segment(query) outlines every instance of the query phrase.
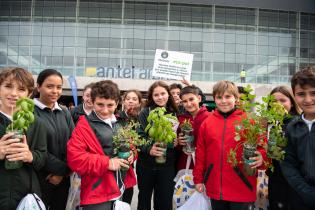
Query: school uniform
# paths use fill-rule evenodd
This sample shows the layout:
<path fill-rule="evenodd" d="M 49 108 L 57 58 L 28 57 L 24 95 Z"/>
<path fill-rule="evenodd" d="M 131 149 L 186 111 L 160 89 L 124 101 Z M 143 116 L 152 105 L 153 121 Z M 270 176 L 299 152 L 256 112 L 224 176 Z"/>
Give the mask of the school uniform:
<path fill-rule="evenodd" d="M 36 117 L 40 118 L 47 130 L 47 149 L 48 153 L 45 165 L 43 169 L 39 172 L 40 182 L 42 190 L 43 198 L 45 205 L 50 207 L 50 210 L 55 210 L 65 209 L 70 183 L 69 175 L 71 171 L 67 165 L 66 158 L 66 146 L 67 142 L 71 135 L 74 125 L 70 113 L 67 109 L 63 109 L 56 103 L 53 109 L 46 106 L 37 99 L 34 99 L 35 105 L 35 110 L 34 110 Z M 63 179 L 59 185 L 54 185 L 48 182 L 47 176 L 51 174 L 54 175 L 63 176 Z"/>

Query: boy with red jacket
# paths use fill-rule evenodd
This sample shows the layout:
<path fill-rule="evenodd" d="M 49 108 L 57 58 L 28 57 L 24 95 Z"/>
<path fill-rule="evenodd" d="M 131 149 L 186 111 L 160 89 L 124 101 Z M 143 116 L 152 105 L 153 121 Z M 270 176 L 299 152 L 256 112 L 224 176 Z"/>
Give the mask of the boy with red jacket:
<path fill-rule="evenodd" d="M 81 116 L 77 124 L 67 145 L 67 158 L 69 167 L 81 176 L 81 204 L 84 210 L 94 210 L 98 209 L 107 210 L 111 210 L 113 205 L 113 201 L 120 197 L 123 185 L 127 188 L 136 185 L 136 180 L 135 175 L 131 166 L 126 174 L 122 172 L 122 179 L 118 178 L 118 184 L 116 181 L 116 172 L 122 167 L 128 168 L 133 161 L 133 156 L 129 157 L 128 161 L 114 157 L 113 150 L 113 134 L 119 121 L 115 116 L 114 112 L 117 107 L 120 96 L 120 92 L 116 84 L 109 80 L 105 80 L 96 83 L 92 86 L 91 95 L 93 106 L 93 110 L 91 114 L 87 116 Z M 119 180 L 123 180 L 123 183 Z"/>
<path fill-rule="evenodd" d="M 193 129 L 194 143 L 196 146 L 196 142 L 198 138 L 198 134 L 199 128 L 201 124 L 210 114 L 204 106 L 200 107 L 199 105 L 201 101 L 201 97 L 199 93 L 199 89 L 197 87 L 193 86 L 186 86 L 181 90 L 180 94 L 181 102 L 186 112 L 178 116 L 178 119 L 181 125 L 185 120 L 189 120 L 191 122 Z M 177 170 L 180 170 L 185 168 L 188 155 L 181 150 L 180 150 L 178 155 L 177 166 Z M 178 148 L 180 149 L 184 146 L 186 146 L 186 141 L 184 138 L 182 133 L 180 133 L 177 140 L 179 144 Z M 193 163 L 191 163 L 190 168 L 193 168 Z"/>
<path fill-rule="evenodd" d="M 234 139 L 235 135 L 235 121 L 239 121 L 246 114 L 235 107 L 236 103 L 239 98 L 238 90 L 234 83 L 227 81 L 218 81 L 213 88 L 213 95 L 217 108 L 202 124 L 199 130 L 196 153 L 196 163 L 193 172 L 195 187 L 198 192 L 203 192 L 205 187 L 207 196 L 211 198 L 212 210 L 232 210 L 249 209 L 253 207 L 253 203 L 256 199 L 256 176 L 249 176 L 242 172 L 240 165 L 234 168 L 227 161 L 229 150 L 236 147 L 237 143 Z M 258 149 L 256 157 L 252 157 L 251 167 L 256 168 L 262 166 L 263 162 L 263 158 L 262 153 L 265 157 L 265 151 Z M 241 153 L 240 148 L 236 153 Z M 237 154 L 239 157 L 241 154 Z"/>

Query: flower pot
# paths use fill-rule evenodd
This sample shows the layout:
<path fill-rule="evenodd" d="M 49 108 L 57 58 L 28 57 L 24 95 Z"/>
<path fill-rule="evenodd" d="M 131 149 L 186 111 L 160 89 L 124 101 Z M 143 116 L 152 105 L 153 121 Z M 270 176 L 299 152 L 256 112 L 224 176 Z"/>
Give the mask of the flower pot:
<path fill-rule="evenodd" d="M 124 146 L 120 148 L 119 147 L 118 153 L 118 157 L 122 159 L 128 160 L 129 156 L 130 158 L 131 153 L 130 148 L 126 147 L 128 146 Z M 123 167 L 120 169 L 125 171 L 129 169 L 129 165 L 128 167 Z"/>
<path fill-rule="evenodd" d="M 182 131 L 184 135 L 184 137 L 186 141 L 186 146 L 183 147 L 183 151 L 186 153 L 193 153 L 195 150 L 194 140 L 193 131 L 192 129 L 188 130 L 182 130 Z"/>
<path fill-rule="evenodd" d="M 5 168 L 8 170 L 17 169 L 22 167 L 23 166 L 23 162 L 21 161 L 8 161 L 6 158 L 5 160 Z M 19 130 L 15 131 L 14 132 L 13 130 L 14 134 L 11 138 L 12 139 L 20 139 L 20 142 L 22 142 L 23 135 L 23 131 Z"/>
<path fill-rule="evenodd" d="M 166 161 L 166 156 L 167 144 L 166 144 L 162 142 L 157 145 L 157 146 L 164 149 L 164 152 L 162 156 L 159 156 L 155 157 L 155 159 L 156 163 L 160 164 L 164 164 Z"/>
<path fill-rule="evenodd" d="M 255 157 L 256 156 L 255 151 L 257 150 L 255 145 L 244 144 L 243 147 L 243 163 L 244 161 L 243 167 L 244 171 L 247 175 L 252 176 L 256 174 L 256 169 L 252 169 L 250 165 L 249 164 L 253 162 L 254 162 L 254 160 L 250 160 L 251 157 Z"/>

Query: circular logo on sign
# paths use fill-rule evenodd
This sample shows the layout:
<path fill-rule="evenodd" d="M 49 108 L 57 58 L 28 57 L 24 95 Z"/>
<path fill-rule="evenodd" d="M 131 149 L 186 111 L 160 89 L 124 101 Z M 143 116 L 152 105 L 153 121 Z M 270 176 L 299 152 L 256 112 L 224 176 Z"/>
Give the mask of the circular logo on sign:
<path fill-rule="evenodd" d="M 168 57 L 168 52 L 165 51 L 161 53 L 161 57 L 165 59 Z"/>

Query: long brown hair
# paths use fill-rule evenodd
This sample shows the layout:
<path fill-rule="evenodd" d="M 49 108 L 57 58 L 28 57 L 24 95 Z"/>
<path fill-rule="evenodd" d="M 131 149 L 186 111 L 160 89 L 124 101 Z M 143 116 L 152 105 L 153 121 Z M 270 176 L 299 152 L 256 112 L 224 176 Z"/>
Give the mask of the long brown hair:
<path fill-rule="evenodd" d="M 284 86 L 277 86 L 270 92 L 270 96 L 271 95 L 275 93 L 279 93 L 278 92 L 289 98 L 290 101 L 292 105 L 291 109 L 289 110 L 289 114 L 292 115 L 299 115 L 301 113 L 300 109 L 295 100 L 292 92 L 288 87 Z"/>
<path fill-rule="evenodd" d="M 165 89 L 168 93 L 169 96 L 168 99 L 166 106 L 167 111 L 178 113 L 178 109 L 174 101 L 172 96 L 171 95 L 169 87 L 165 82 L 161 81 L 155 81 L 150 87 L 148 91 L 148 98 L 147 102 L 146 107 L 155 107 L 157 106 L 153 99 L 153 92 L 156 87 L 161 87 Z"/>

